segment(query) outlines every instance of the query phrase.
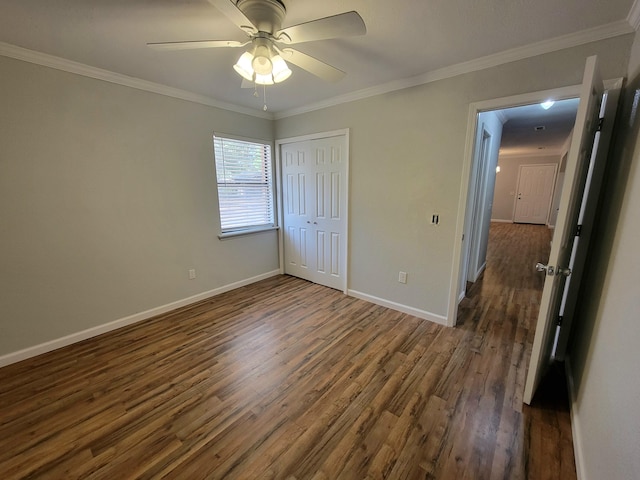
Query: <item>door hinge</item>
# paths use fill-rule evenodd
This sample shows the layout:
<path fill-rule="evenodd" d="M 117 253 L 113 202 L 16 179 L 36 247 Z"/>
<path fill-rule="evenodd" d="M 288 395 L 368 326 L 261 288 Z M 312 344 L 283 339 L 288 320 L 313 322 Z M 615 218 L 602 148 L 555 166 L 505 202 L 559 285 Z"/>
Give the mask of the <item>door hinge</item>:
<path fill-rule="evenodd" d="M 599 119 L 598 126 L 596 131 L 601 131 L 603 127 L 604 119 L 604 117 L 600 118 Z"/>
<path fill-rule="evenodd" d="M 559 327 L 561 327 L 563 322 L 563 316 L 558 316 L 558 318 L 556 324 Z"/>
<path fill-rule="evenodd" d="M 575 236 L 581 236 L 582 225 L 580 223 L 578 226 L 577 224 Z"/>

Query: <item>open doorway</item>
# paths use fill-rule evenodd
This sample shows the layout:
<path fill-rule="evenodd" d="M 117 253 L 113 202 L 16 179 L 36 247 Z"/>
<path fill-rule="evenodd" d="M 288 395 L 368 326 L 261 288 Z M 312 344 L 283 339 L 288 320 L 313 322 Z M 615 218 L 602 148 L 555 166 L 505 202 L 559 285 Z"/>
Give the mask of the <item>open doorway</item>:
<path fill-rule="evenodd" d="M 470 175 L 465 224 L 467 240 L 463 255 L 458 288 L 458 301 L 462 300 L 467 290 L 482 274 L 485 267 L 491 222 L 539 224 L 545 227 L 554 228 L 562 182 L 564 165 L 579 102 L 575 97 L 551 102 L 538 102 L 483 111 L 477 115 L 473 165 Z"/>

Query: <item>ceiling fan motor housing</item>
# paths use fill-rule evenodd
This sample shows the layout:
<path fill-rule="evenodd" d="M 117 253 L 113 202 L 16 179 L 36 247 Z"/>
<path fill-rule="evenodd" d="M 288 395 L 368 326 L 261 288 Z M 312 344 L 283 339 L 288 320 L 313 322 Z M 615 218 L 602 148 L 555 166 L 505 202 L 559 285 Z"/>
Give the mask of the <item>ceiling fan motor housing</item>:
<path fill-rule="evenodd" d="M 284 5 L 279 0 L 238 0 L 237 6 L 253 24 L 259 32 L 264 32 L 272 35 L 279 31 L 286 13 Z"/>

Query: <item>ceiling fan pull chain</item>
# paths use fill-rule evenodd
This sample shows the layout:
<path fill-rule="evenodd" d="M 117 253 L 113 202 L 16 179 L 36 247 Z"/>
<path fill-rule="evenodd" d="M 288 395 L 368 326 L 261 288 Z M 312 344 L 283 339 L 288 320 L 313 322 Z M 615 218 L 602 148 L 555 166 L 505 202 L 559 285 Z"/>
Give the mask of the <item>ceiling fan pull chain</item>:
<path fill-rule="evenodd" d="M 266 96 L 266 85 L 263 85 L 263 97 L 264 103 L 263 110 L 266 111 L 267 111 L 267 106 L 266 101 L 267 103 Z"/>

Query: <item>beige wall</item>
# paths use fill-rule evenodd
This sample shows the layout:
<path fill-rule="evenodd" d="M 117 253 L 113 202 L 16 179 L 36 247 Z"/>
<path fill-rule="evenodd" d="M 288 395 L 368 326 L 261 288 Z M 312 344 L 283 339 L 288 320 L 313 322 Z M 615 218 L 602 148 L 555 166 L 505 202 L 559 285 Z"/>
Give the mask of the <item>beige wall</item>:
<path fill-rule="evenodd" d="M 638 249 L 640 238 L 640 123 L 635 106 L 640 92 L 640 38 L 636 38 L 629 66 L 630 81 L 625 88 L 621 114 L 617 124 L 617 133 L 608 163 L 602 200 L 583 281 L 578 312 L 574 321 L 573 344 L 570 349 L 570 361 L 573 380 L 573 420 L 576 454 L 583 480 L 640 478 L 640 382 L 637 375 L 640 361 L 640 256 Z"/>
<path fill-rule="evenodd" d="M 597 53 L 604 78 L 625 76 L 632 36 L 628 35 L 596 43 L 581 46 L 362 100 L 282 119 L 276 122 L 276 138 L 283 138 L 350 127 L 350 240 L 349 289 L 446 317 L 454 254 L 461 248 L 458 239 L 454 238 L 460 190 L 463 163 L 469 103 L 581 83 L 586 57 Z M 399 270 L 408 272 L 408 283 L 404 285 L 397 282 Z M 428 223 L 433 213 L 440 214 L 440 225 L 435 227 Z"/>
<path fill-rule="evenodd" d="M 519 166 L 524 165 L 553 164 L 558 165 L 561 159 L 560 155 L 550 155 L 542 156 L 539 155 L 535 156 L 499 156 L 499 163 L 501 170 L 496 176 L 492 215 L 492 220 L 497 221 L 512 221 L 515 207 L 515 202 L 519 171 Z"/>
<path fill-rule="evenodd" d="M 277 236 L 275 232 L 220 241 L 212 149 L 213 130 L 273 140 L 273 122 L 225 111 L 5 58 L 0 56 L 0 259 L 0 356 L 14 352 L 277 269 Z M 197 279 L 188 281 L 189 268 L 197 269 Z"/>

